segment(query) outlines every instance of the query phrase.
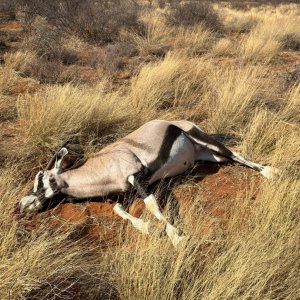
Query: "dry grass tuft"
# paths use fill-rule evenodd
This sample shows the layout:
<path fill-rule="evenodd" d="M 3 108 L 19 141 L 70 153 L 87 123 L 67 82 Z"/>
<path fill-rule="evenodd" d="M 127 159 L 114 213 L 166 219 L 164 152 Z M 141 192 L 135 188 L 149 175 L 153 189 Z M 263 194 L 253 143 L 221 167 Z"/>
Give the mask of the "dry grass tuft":
<path fill-rule="evenodd" d="M 293 86 L 288 90 L 287 95 L 287 100 L 285 104 L 285 106 L 282 112 L 282 118 L 286 121 L 292 123 L 296 123 L 300 126 L 300 117 L 298 113 L 299 112 L 300 104 L 300 84 L 298 83 Z"/>
<path fill-rule="evenodd" d="M 15 71 L 9 68 L 0 66 L 0 95 L 6 95 L 10 93 L 13 86 L 17 81 L 18 80 L 18 76 Z"/>
<path fill-rule="evenodd" d="M 43 91 L 36 92 L 34 95 L 23 95 L 19 97 L 17 106 L 20 124 L 18 132 L 20 141 L 18 149 L 12 150 L 12 154 L 20 158 L 24 159 L 24 167 L 33 162 L 38 165 L 45 160 L 45 153 L 50 153 L 62 145 L 65 141 L 75 138 L 83 140 L 92 139 L 105 134 L 118 132 L 118 125 L 121 125 L 129 118 L 130 112 L 126 113 L 126 104 L 125 100 L 121 101 L 122 97 L 118 92 L 107 93 L 108 83 L 104 81 L 95 86 L 88 88 L 84 88 L 67 84 L 63 86 L 52 86 Z M 127 121 L 129 128 L 131 124 Z"/>
<path fill-rule="evenodd" d="M 256 62 L 268 63 L 277 55 L 278 55 L 282 47 L 281 43 L 278 41 L 273 39 L 273 37 L 264 36 L 264 33 L 260 32 L 261 28 L 258 27 L 258 29 L 251 32 L 249 36 L 245 41 L 245 42 L 241 44 L 240 51 L 240 55 L 243 60 L 247 62 L 251 62 L 258 63 Z"/>
<path fill-rule="evenodd" d="M 215 44 L 212 50 L 212 54 L 217 57 L 224 56 L 231 56 L 237 51 L 234 48 L 233 42 L 230 39 L 226 38 L 222 38 Z"/>
<path fill-rule="evenodd" d="M 115 44 L 120 27 L 109 38 L 115 42 L 104 47 L 81 42 L 88 36 L 67 37 L 54 46 L 55 38 L 47 44 L 42 41 L 49 36 L 38 35 L 44 50 L 33 46 L 4 55 L 4 64 L 0 66 L 0 117 L 5 129 L 0 135 L 0 299 L 7 299 L 253 299 L 297 299 L 299 292 L 299 254 L 300 140 L 300 88 L 296 72 L 293 81 L 281 75 L 297 70 L 299 56 L 297 52 L 299 19 L 296 5 L 276 6 L 260 6 L 247 11 L 237 11 L 218 5 L 216 11 L 226 29 L 221 35 L 198 24 L 186 27 L 168 26 L 162 16 L 168 12 L 169 6 L 160 1 L 161 10 L 151 11 L 155 5 L 148 5 L 146 11 L 139 11 L 147 31 L 126 31 Z M 168 239 L 160 236 L 160 227 L 154 235 L 144 236 L 123 221 L 114 245 L 104 249 L 101 243 L 78 237 L 72 226 L 67 233 L 63 228 L 45 230 L 48 225 L 32 228 L 30 219 L 15 220 L 13 213 L 15 205 L 31 186 L 33 177 L 65 141 L 78 141 L 85 151 L 86 158 L 92 152 L 154 118 L 187 119 L 194 121 L 209 132 L 217 134 L 244 156 L 259 163 L 273 165 L 282 171 L 279 176 L 267 181 L 253 171 L 243 173 L 243 168 L 234 166 L 220 170 L 217 175 L 218 181 L 209 175 L 203 180 L 203 174 L 186 175 L 179 186 L 172 189 L 179 202 L 179 215 L 175 222 L 187 238 L 182 246 L 175 250 Z M 46 69 L 45 82 L 55 82 L 65 76 L 65 68 L 70 67 L 75 73 L 87 64 L 96 76 L 86 84 L 79 83 L 45 84 L 33 93 L 13 94 L 13 86 L 20 82 L 19 76 L 41 77 L 38 72 Z M 61 46 L 71 53 L 77 53 L 80 61 L 73 66 L 65 66 L 60 51 L 56 52 L 55 46 Z M 243 184 L 243 190 L 231 196 L 226 191 L 231 188 L 230 172 L 235 172 Z M 218 191 L 214 213 L 209 210 L 213 202 L 205 189 L 210 181 Z M 94 20 L 81 30 L 101 35 L 94 26 L 103 20 Z M 161 199 L 170 201 L 163 214 L 171 218 L 175 203 L 159 194 Z M 127 74 L 130 64 L 134 77 L 106 77 L 112 73 Z M 92 6 L 101 1 L 88 1 Z M 148 219 L 146 212 L 142 217 Z"/>
<path fill-rule="evenodd" d="M 168 40 L 169 40 L 170 30 L 165 24 L 164 20 L 160 16 L 156 14 L 150 14 L 143 17 L 143 28 L 140 32 L 132 31 L 125 31 L 121 32 L 120 37 L 121 41 L 131 44 L 137 51 L 140 55 L 145 56 L 153 55 L 158 56 L 163 56 L 167 52 L 170 47 Z"/>
<path fill-rule="evenodd" d="M 27 51 L 23 52 L 21 51 L 18 51 L 14 52 L 9 52 L 4 54 L 4 57 L 5 65 L 11 69 L 18 71 L 22 69 L 22 68 L 26 62 L 33 60 L 35 57 L 34 53 Z"/>
<path fill-rule="evenodd" d="M 299 41 L 297 24 L 299 23 L 299 16 L 295 15 L 286 15 L 276 11 L 275 13 L 268 15 L 261 16 L 261 20 L 257 26 L 252 30 L 247 38 L 240 48 L 242 58 L 247 61 L 268 63 L 277 55 L 278 55 L 283 47 L 289 48 L 298 47 Z"/>
<path fill-rule="evenodd" d="M 194 107 L 199 100 L 206 76 L 210 68 L 210 64 L 203 61 L 191 61 L 183 56 L 179 56 L 175 54 L 169 54 L 163 61 L 147 65 L 142 68 L 138 76 L 133 79 L 130 94 L 129 96 L 132 102 L 132 106 L 139 112 L 143 122 L 157 117 L 161 118 L 171 116 L 174 118 L 177 114 L 181 119 L 182 109 L 186 113 L 190 109 Z"/>
<path fill-rule="evenodd" d="M 258 24 L 259 20 L 260 19 L 258 15 L 252 12 L 244 12 L 227 9 L 223 9 L 222 14 L 223 15 L 224 15 L 225 20 L 223 21 L 224 23 L 225 30 L 229 32 L 246 33 L 250 32 Z"/>
<path fill-rule="evenodd" d="M 188 29 L 181 27 L 178 29 L 176 29 L 174 40 L 174 48 L 179 51 L 183 51 L 186 55 L 191 56 L 200 55 L 206 53 L 211 49 L 215 39 L 213 32 L 202 25 L 198 25 Z"/>
<path fill-rule="evenodd" d="M 264 71 L 258 67 L 242 67 L 238 68 L 232 67 L 225 69 L 215 69 L 210 78 L 210 89 L 209 96 L 206 97 L 206 103 L 207 109 L 210 115 L 209 122 L 212 130 L 216 132 L 229 133 L 236 131 L 250 121 L 251 113 L 255 107 L 260 106 L 263 88 L 263 84 Z M 216 84 L 216 78 L 218 81 Z"/>
<path fill-rule="evenodd" d="M 287 101 L 281 109 L 277 112 L 271 112 L 267 110 L 257 110 L 251 121 L 245 129 L 243 142 L 240 147 L 243 153 L 246 153 L 248 157 L 254 160 L 261 158 L 267 163 L 273 163 L 279 165 L 299 166 L 300 158 L 300 141 L 299 129 L 300 123 L 298 111 L 299 101 L 300 97 L 299 92 L 299 86 L 293 86 L 288 92 L 288 96 Z"/>

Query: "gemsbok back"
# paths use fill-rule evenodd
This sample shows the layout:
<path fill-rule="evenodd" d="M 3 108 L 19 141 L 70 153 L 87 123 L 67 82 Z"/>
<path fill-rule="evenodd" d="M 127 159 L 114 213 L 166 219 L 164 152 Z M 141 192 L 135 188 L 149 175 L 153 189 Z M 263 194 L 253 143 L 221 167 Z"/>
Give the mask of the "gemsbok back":
<path fill-rule="evenodd" d="M 154 120 L 147 123 L 128 135 L 103 149 L 90 158 L 82 166 L 63 172 L 62 163 L 68 152 L 66 148 L 62 148 L 56 154 L 54 158 L 44 171 L 41 171 L 36 175 L 33 190 L 19 202 L 20 213 L 40 211 L 55 194 L 60 193 L 77 198 L 85 198 L 110 195 L 127 191 L 132 187 L 136 189 L 137 193 L 144 199 L 145 207 L 161 222 L 165 224 L 165 230 L 173 245 L 177 246 L 183 238 L 179 233 L 178 229 L 168 222 L 160 210 L 157 202 L 153 194 L 147 195 L 145 187 L 161 179 L 174 176 L 182 173 L 193 166 L 195 161 L 226 162 L 237 162 L 258 171 L 266 177 L 270 177 L 279 170 L 255 163 L 247 160 L 227 148 L 204 132 L 194 124 L 188 121 L 174 121 Z M 117 203 L 114 208 L 115 213 L 124 219 L 129 220 L 136 229 L 146 234 L 151 234 L 151 225 L 143 220 L 135 217 L 126 212 L 121 204 Z"/>

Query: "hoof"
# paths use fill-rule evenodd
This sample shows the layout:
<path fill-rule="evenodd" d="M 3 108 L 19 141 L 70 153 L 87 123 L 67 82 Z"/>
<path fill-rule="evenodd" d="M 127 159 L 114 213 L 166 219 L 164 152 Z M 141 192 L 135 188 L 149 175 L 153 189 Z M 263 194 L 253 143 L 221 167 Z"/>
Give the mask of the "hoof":
<path fill-rule="evenodd" d="M 174 247 L 175 248 L 177 249 L 187 241 L 189 239 L 185 236 L 178 236 L 180 235 L 176 236 L 176 237 L 172 239 L 172 243 Z"/>
<path fill-rule="evenodd" d="M 269 179 L 274 179 L 275 177 L 280 175 L 281 173 L 282 172 L 278 169 L 274 167 L 269 166 L 265 166 L 260 172 L 263 176 Z"/>

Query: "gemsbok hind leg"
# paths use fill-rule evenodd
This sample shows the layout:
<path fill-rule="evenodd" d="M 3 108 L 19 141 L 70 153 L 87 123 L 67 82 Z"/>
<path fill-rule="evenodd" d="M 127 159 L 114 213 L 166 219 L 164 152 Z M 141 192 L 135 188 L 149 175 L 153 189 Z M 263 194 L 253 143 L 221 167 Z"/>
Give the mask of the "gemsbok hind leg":
<path fill-rule="evenodd" d="M 184 239 L 184 237 L 179 235 L 179 230 L 175 227 L 169 223 L 160 210 L 160 209 L 156 200 L 153 194 L 149 195 L 148 196 L 146 192 L 142 186 L 138 181 L 134 175 L 128 176 L 128 180 L 137 191 L 143 199 L 147 210 L 151 212 L 156 218 L 166 226 L 165 229 L 167 235 L 170 239 L 174 247 L 177 247 L 180 242 Z"/>
<path fill-rule="evenodd" d="M 274 167 L 268 166 L 264 166 L 254 162 L 247 160 L 243 157 L 238 154 L 239 153 L 233 152 L 231 153 L 233 154 L 232 157 L 233 161 L 235 161 L 241 164 L 249 167 L 260 172 L 263 176 L 269 179 L 273 178 L 275 176 L 273 175 L 278 175 L 281 173 L 280 170 Z"/>
<path fill-rule="evenodd" d="M 213 150 L 206 149 L 199 145 L 195 145 L 195 160 L 198 161 L 202 161 L 217 162 L 215 163 L 222 162 L 238 162 L 238 163 L 251 168 L 257 171 L 261 172 L 263 171 L 265 167 L 257 163 L 252 162 L 247 160 L 241 156 L 234 152 L 231 152 L 231 153 L 230 157 L 226 157 L 216 151 L 211 151 Z"/>
<path fill-rule="evenodd" d="M 270 179 L 275 175 L 281 172 L 277 169 L 269 166 L 265 166 L 248 160 L 236 153 L 230 150 L 221 143 L 216 140 L 209 135 L 202 131 L 201 129 L 194 125 L 191 129 L 186 132 L 190 139 L 195 142 L 196 155 L 195 159 L 215 162 L 237 162 L 242 165 L 246 166 L 260 172 L 263 176 Z"/>

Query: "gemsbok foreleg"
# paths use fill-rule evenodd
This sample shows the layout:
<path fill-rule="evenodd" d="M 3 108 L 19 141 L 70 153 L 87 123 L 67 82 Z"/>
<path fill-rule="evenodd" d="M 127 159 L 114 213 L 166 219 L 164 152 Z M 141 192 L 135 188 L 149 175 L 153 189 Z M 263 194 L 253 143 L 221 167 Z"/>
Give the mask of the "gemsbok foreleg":
<path fill-rule="evenodd" d="M 113 209 L 115 213 L 123 219 L 126 220 L 130 221 L 133 226 L 138 230 L 144 234 L 150 234 L 151 230 L 151 226 L 149 222 L 150 221 L 146 222 L 140 218 L 137 218 L 131 215 L 124 210 L 123 206 L 119 203 L 117 203 L 114 207 Z"/>
<path fill-rule="evenodd" d="M 143 199 L 147 210 L 151 212 L 157 219 L 165 225 L 165 230 L 167 235 L 170 239 L 175 248 L 178 244 L 184 239 L 184 237 L 179 235 L 179 230 L 168 222 L 167 220 L 161 212 L 157 202 L 153 194 L 147 195 L 146 191 L 145 190 L 134 175 L 132 175 L 128 177 L 128 179 L 129 183 L 136 189 L 138 193 Z"/>

